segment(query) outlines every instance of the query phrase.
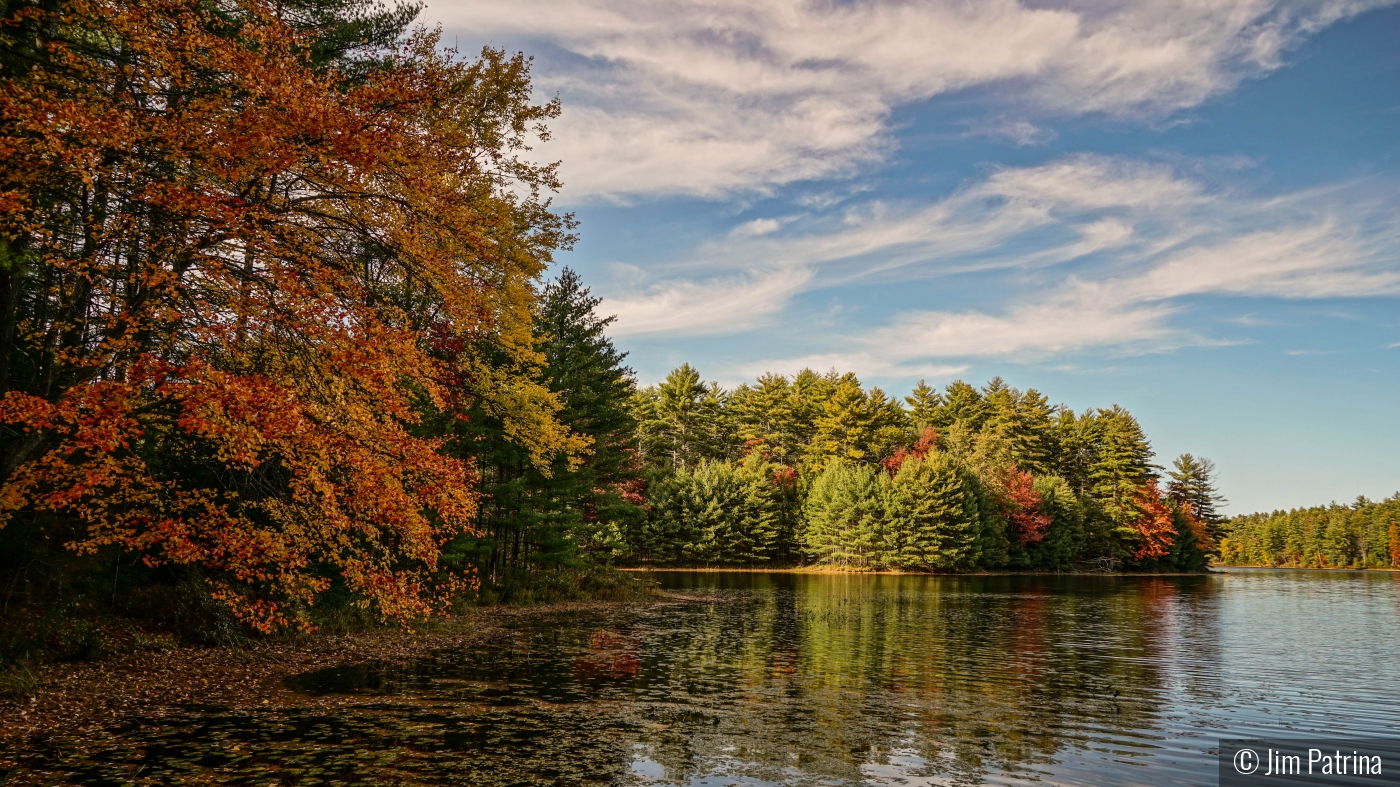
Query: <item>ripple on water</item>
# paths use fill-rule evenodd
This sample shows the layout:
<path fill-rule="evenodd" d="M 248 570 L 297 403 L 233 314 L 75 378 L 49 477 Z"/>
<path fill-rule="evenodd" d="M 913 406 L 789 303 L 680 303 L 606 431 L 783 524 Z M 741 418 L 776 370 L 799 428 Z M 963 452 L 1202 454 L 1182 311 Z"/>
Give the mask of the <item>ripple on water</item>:
<path fill-rule="evenodd" d="M 646 610 L 522 622 L 513 640 L 472 652 L 448 651 L 404 664 L 361 663 L 296 676 L 287 686 L 308 696 L 346 698 L 330 709 L 292 707 L 252 713 L 195 707 L 176 720 L 133 720 L 108 732 L 112 745 L 77 756 L 51 752 L 26 761 L 63 782 L 85 784 L 717 784 L 964 784 L 1187 785 L 1213 781 L 1218 738 L 1313 733 L 1382 738 L 1400 725 L 1400 658 L 1392 644 L 1400 613 L 1400 583 L 1385 575 L 1294 572 L 1237 572 L 1195 577 L 945 577 L 661 572 L 665 587 L 712 593 L 713 603 L 659 606 Z"/>

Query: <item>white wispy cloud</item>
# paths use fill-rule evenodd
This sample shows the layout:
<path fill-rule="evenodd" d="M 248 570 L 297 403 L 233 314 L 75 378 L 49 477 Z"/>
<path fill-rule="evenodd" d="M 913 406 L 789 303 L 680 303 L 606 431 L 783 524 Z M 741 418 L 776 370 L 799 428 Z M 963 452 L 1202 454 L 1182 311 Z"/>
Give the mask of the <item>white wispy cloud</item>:
<path fill-rule="evenodd" d="M 837 214 L 759 224 L 706 245 L 672 273 L 683 277 L 642 300 L 661 317 L 646 322 L 651 333 L 738 332 L 755 319 L 772 320 L 801 292 L 856 283 L 893 282 L 1003 268 L 1008 279 L 1001 309 L 907 310 L 861 336 L 832 336 L 849 364 L 885 370 L 944 359 L 980 357 L 1042 357 L 1096 347 L 1142 352 L 1223 341 L 1177 325 L 1192 297 L 1212 295 L 1301 299 L 1400 296 L 1400 210 L 1384 184 L 1359 184 L 1261 199 L 1207 184 L 1166 164 L 1077 154 L 1037 167 L 999 169 L 930 206 L 896 206 L 875 202 Z M 731 271 L 705 285 L 688 283 L 696 271 Z M 763 363 L 792 365 L 794 359 L 770 359 Z M 736 303 L 756 317 L 728 311 Z"/>
<path fill-rule="evenodd" d="M 1218 208 L 1219 200 L 1196 182 L 1177 175 L 1168 165 L 1104 156 L 1074 155 L 1034 168 L 1002 168 L 932 204 L 893 204 L 877 200 L 861 203 L 839 213 L 816 213 L 777 220 L 761 219 L 739 225 L 728 237 L 702 245 L 684 267 L 747 269 L 757 265 L 823 266 L 829 284 L 834 277 L 854 276 L 865 279 L 895 271 L 899 275 L 936 275 L 993 267 L 1054 264 L 1138 240 L 1135 234 L 1144 223 L 1162 228 L 1187 211 Z M 1054 237 L 1038 237 L 1019 252 L 1008 249 L 1008 243 L 1040 230 L 1053 231 Z M 1172 233 L 1156 231 L 1149 236 L 1158 242 Z"/>
<path fill-rule="evenodd" d="M 1011 118 L 1003 115 L 992 118 L 970 120 L 963 123 L 966 129 L 965 135 L 971 137 L 987 137 L 1007 140 L 1019 147 L 1046 144 L 1057 138 L 1058 134 L 1052 129 L 1038 125 L 1024 118 Z"/>
<path fill-rule="evenodd" d="M 810 369 L 821 372 L 833 369 L 843 373 L 852 372 L 862 379 L 879 378 L 907 378 L 948 379 L 966 372 L 970 367 L 966 364 L 952 364 L 923 361 L 905 361 L 874 352 L 864 351 L 813 354 L 789 358 L 771 359 L 738 363 L 723 370 L 720 378 L 733 385 L 769 372 L 792 375 L 804 369 Z"/>
<path fill-rule="evenodd" d="M 1163 304 L 1141 305 L 1099 300 L 1092 288 L 1072 287 L 1048 299 L 1016 306 L 999 315 L 976 312 L 919 311 L 903 313 L 889 326 L 875 330 L 863 342 L 875 348 L 888 347 L 904 361 L 921 357 L 1037 357 L 1104 345 L 1125 346 L 1148 343 L 1158 347 L 1178 333 L 1167 324 L 1167 319 L 1175 310 Z"/>
<path fill-rule="evenodd" d="M 1016 305 L 997 315 L 983 312 L 911 311 L 900 314 L 890 325 L 870 331 L 859 343 L 893 361 L 966 357 L 1043 358 L 1089 348 L 1113 348 L 1118 352 L 1157 351 L 1188 345 L 1214 345 L 1234 343 L 1179 326 L 1172 318 L 1183 312 L 1186 296 L 1221 295 L 1291 298 L 1374 297 L 1400 295 L 1400 260 L 1386 244 L 1367 243 L 1331 218 L 1311 225 L 1256 232 L 1185 248 L 1146 262 L 1140 274 L 1087 281 L 1071 277 L 1044 297 Z"/>
<path fill-rule="evenodd" d="M 609 331 L 614 337 L 664 333 L 682 333 L 696 335 L 739 332 L 762 326 L 786 305 L 788 299 L 811 279 L 811 270 L 788 268 L 698 282 L 681 280 L 658 284 L 644 290 L 620 293 L 606 299 L 604 309 L 618 318 Z"/>
<path fill-rule="evenodd" d="M 1395 267 L 1394 249 L 1376 248 L 1375 239 L 1361 238 L 1355 228 L 1332 216 L 1311 224 L 1248 233 L 1180 251 L 1161 262 L 1131 284 L 1131 298 L 1159 299 L 1206 293 L 1293 298 L 1316 298 L 1400 295 L 1400 268 Z"/>
<path fill-rule="evenodd" d="M 485 41 L 511 40 L 561 53 L 536 70 L 537 85 L 564 98 L 566 110 L 544 155 L 561 159 L 570 200 L 596 195 L 685 194 L 712 196 L 849 173 L 888 154 L 889 115 L 896 106 L 971 87 L 994 84 L 1023 111 L 1069 115 L 1092 113 L 1151 120 L 1200 104 L 1247 78 L 1280 67 L 1289 48 L 1327 25 L 1394 0 L 1220 0 L 1209 2 L 1066 3 L 1057 8 L 1005 0 L 877 0 L 852 4 L 799 0 L 460 0 L 429 3 L 428 19 L 443 23 L 450 33 Z M 1027 116 L 1000 122 L 1001 133 L 1022 145 L 1036 141 L 1043 132 Z"/>

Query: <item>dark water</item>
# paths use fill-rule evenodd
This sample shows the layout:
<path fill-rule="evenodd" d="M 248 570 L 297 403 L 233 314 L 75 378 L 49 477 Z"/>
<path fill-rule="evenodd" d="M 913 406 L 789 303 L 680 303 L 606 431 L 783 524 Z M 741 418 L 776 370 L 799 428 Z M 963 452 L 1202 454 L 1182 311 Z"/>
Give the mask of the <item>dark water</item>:
<path fill-rule="evenodd" d="M 405 666 L 357 665 L 298 676 L 291 687 L 307 696 L 357 696 L 354 707 L 273 709 L 253 714 L 195 707 L 179 723 L 131 721 L 113 730 L 114 745 L 46 764 L 56 779 L 89 784 L 470 784 L 903 785 L 952 784 L 1195 785 L 1216 783 L 1214 750 L 1219 737 L 1400 737 L 1400 574 L 1234 571 L 1202 577 L 973 577 L 658 573 L 662 585 L 714 599 L 625 613 L 531 621 L 512 642 L 471 652 L 444 652 Z"/>

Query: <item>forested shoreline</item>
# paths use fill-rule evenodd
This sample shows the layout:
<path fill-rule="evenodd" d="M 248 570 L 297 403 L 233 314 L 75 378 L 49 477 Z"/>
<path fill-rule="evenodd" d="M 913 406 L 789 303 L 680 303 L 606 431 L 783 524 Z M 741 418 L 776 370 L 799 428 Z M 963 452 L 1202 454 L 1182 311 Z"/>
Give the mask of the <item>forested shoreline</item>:
<path fill-rule="evenodd" d="M 843 370 L 785 370 L 727 389 L 685 363 L 654 385 L 642 386 L 611 339 L 606 306 L 555 256 L 575 242 L 575 218 L 552 207 L 558 168 L 529 158 L 560 103 L 533 103 L 529 57 L 487 47 L 471 59 L 443 46 L 437 31 L 412 27 L 419 7 L 343 0 L 254 1 L 6 3 L 0 28 L 0 612 L 0 668 L 31 657 L 86 658 L 105 652 L 113 625 L 155 620 L 205 643 L 231 643 L 258 633 L 421 621 L 479 603 L 634 597 L 640 591 L 614 567 L 806 567 L 850 571 L 1202 571 L 1217 550 L 1224 562 L 1378 566 L 1397 561 L 1395 502 L 1223 520 L 1212 463 L 1186 453 L 1161 467 L 1137 418 L 1117 403 L 1077 411 L 996 378 L 979 387 L 961 380 L 895 397 Z"/>
<path fill-rule="evenodd" d="M 1146 435 L 1129 411 L 1117 406 L 1075 413 L 1034 390 L 1020 391 L 995 378 L 980 389 L 959 380 L 938 391 L 922 382 L 901 400 L 862 385 L 852 373 L 802 371 L 790 377 L 770 373 L 730 391 L 703 382 L 688 364 L 634 397 L 638 453 L 646 479 L 647 515 L 623 532 L 613 556 L 626 562 L 655 564 L 812 565 L 857 570 L 1202 570 L 1214 543 L 1218 499 L 1209 462 L 1185 455 L 1160 479 Z"/>
<path fill-rule="evenodd" d="M 1379 502 L 1360 497 L 1351 505 L 1335 504 L 1231 517 L 1224 525 L 1219 552 L 1220 562 L 1226 565 L 1298 568 L 1340 568 L 1367 569 L 1400 567 L 1400 493 Z"/>

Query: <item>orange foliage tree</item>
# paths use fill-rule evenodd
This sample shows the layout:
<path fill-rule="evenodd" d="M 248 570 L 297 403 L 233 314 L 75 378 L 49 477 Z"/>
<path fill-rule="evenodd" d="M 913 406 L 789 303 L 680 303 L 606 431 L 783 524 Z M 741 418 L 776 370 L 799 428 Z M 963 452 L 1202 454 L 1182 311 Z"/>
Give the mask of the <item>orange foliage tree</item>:
<path fill-rule="evenodd" d="M 1130 524 L 1142 541 L 1134 553 L 1134 558 L 1140 560 L 1168 555 L 1176 534 L 1173 507 L 1162 498 L 1155 478 L 1149 478 L 1147 482 L 1138 489 L 1133 499 L 1136 516 Z"/>
<path fill-rule="evenodd" d="M 1216 539 L 1211 530 L 1195 513 L 1192 506 L 1178 503 L 1176 507 L 1177 516 L 1181 519 L 1194 536 L 1197 549 L 1206 553 L 1214 551 L 1217 547 Z"/>
<path fill-rule="evenodd" d="M 881 465 L 892 475 L 896 474 L 906 461 L 910 459 L 923 459 L 930 451 L 937 450 L 939 443 L 939 435 L 935 428 L 925 425 L 913 445 L 907 447 L 903 446 L 898 447 L 891 456 L 881 461 Z"/>
<path fill-rule="evenodd" d="M 1042 510 L 1042 496 L 1034 488 L 1034 477 L 1029 473 L 1010 464 L 999 475 L 1001 488 L 999 498 L 1002 510 L 1016 537 L 1022 546 L 1043 541 L 1053 519 Z"/>
<path fill-rule="evenodd" d="M 446 576 L 436 560 L 444 540 L 471 527 L 476 506 L 473 465 L 447 451 L 433 427 L 486 400 L 537 459 L 581 447 L 553 417 L 559 404 L 524 371 L 539 363 L 529 329 L 534 283 L 554 250 L 571 242 L 571 218 L 552 213 L 546 193 L 558 187 L 553 168 L 523 161 L 521 151 L 559 107 L 531 104 L 528 61 L 489 49 L 471 63 L 439 51 L 436 33 L 419 32 L 354 76 L 310 62 L 311 42 L 257 0 L 214 5 L 191 0 L 74 0 L 57 13 L 26 5 L 0 23 L 0 45 L 29 57 L 8 59 L 0 88 L 0 435 L 0 512 L 78 524 L 69 547 L 80 552 L 113 547 L 141 553 L 148 564 L 202 565 L 236 613 L 265 631 L 297 619 L 337 575 L 365 603 L 394 618 L 437 612 L 470 575 Z M 474 347 L 493 347 L 489 364 Z"/>

